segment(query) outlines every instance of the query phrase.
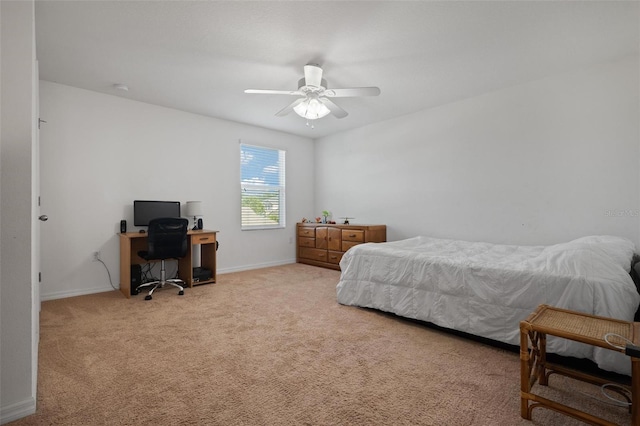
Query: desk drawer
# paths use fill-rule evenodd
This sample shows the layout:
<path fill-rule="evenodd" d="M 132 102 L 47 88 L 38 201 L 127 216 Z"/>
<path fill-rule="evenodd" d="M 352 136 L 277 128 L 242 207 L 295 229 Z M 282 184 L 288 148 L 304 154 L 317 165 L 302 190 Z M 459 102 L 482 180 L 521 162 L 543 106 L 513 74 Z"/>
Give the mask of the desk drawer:
<path fill-rule="evenodd" d="M 216 239 L 214 234 L 200 234 L 198 235 L 192 235 L 191 240 L 192 240 L 192 244 L 208 244 L 215 243 Z"/>

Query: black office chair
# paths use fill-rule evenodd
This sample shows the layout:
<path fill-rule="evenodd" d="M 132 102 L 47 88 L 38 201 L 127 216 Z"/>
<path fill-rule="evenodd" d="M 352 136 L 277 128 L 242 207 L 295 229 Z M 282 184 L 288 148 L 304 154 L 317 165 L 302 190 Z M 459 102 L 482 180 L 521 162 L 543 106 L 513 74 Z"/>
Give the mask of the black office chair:
<path fill-rule="evenodd" d="M 140 290 L 145 287 L 152 287 L 145 299 L 151 301 L 153 292 L 158 288 L 162 288 L 167 284 L 175 287 L 179 289 L 178 295 L 184 295 L 184 289 L 179 283 L 185 284 L 182 279 L 166 279 L 165 259 L 178 259 L 186 256 L 188 245 L 187 237 L 188 221 L 186 218 L 177 218 L 169 217 L 167 218 L 158 218 L 150 220 L 148 228 L 148 251 L 138 251 L 138 256 L 148 261 L 161 261 L 161 276 L 160 280 L 142 284 L 136 290 L 136 294 L 140 293 Z"/>

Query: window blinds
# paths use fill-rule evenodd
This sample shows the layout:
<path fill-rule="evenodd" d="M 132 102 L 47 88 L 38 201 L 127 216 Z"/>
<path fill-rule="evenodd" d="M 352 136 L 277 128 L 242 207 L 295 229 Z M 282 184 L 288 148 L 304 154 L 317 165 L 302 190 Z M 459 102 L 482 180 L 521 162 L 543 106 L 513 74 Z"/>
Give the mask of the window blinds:
<path fill-rule="evenodd" d="M 285 151 L 281 150 L 250 145 L 240 144 L 241 177 L 241 230 L 280 228 L 285 227 Z"/>

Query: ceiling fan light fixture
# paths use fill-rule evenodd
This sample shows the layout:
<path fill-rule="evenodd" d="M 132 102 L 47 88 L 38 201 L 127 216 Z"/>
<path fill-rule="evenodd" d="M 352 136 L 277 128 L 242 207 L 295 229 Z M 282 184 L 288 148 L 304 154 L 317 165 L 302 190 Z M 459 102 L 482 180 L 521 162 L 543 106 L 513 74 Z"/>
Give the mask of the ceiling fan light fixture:
<path fill-rule="evenodd" d="M 331 98 L 353 97 L 364 96 L 377 96 L 381 93 L 379 87 L 358 87 L 331 89 L 327 89 L 327 82 L 322 78 L 323 72 L 321 67 L 316 64 L 307 64 L 304 68 L 304 78 L 300 79 L 298 83 L 298 90 L 293 91 L 258 89 L 246 89 L 244 93 L 265 94 L 276 94 L 301 96 L 295 100 L 274 115 L 281 117 L 288 115 L 292 110 L 299 116 L 308 120 L 316 120 L 324 117 L 330 114 L 339 119 L 347 117 L 348 113 L 338 105 Z"/>
<path fill-rule="evenodd" d="M 321 102 L 316 98 L 309 98 L 304 101 L 295 106 L 294 106 L 293 110 L 300 116 L 309 120 L 313 120 L 317 119 L 322 118 L 329 114 L 330 110 Z"/>

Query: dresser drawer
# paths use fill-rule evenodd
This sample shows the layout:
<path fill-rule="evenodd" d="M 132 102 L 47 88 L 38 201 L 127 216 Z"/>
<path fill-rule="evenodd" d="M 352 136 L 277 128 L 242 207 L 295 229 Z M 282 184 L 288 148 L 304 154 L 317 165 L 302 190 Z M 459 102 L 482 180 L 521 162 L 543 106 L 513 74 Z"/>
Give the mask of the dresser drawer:
<path fill-rule="evenodd" d="M 345 241 L 360 242 L 364 242 L 364 231 L 362 230 L 342 230 L 342 234 L 343 248 L 346 251 L 344 244 Z"/>
<path fill-rule="evenodd" d="M 298 229 L 298 234 L 300 237 L 304 237 L 315 238 L 315 228 L 313 228 L 309 227 L 309 228 L 302 227 Z"/>
<path fill-rule="evenodd" d="M 325 262 L 327 261 L 327 250 L 318 249 L 312 248 L 300 247 L 300 257 L 313 260 Z"/>
<path fill-rule="evenodd" d="M 354 246 L 360 244 L 382 242 L 386 241 L 386 225 L 353 225 L 314 223 L 297 223 L 296 228 L 296 262 L 340 270 L 340 262 L 345 252 Z"/>
<path fill-rule="evenodd" d="M 327 262 L 335 264 L 339 264 L 343 254 L 342 252 L 330 251 L 328 251 L 328 255 Z"/>
<path fill-rule="evenodd" d="M 192 240 L 192 244 L 208 244 L 215 243 L 216 239 L 215 238 L 215 234 L 203 234 L 199 235 L 192 235 L 191 240 Z"/>
<path fill-rule="evenodd" d="M 358 245 L 362 243 L 358 242 L 343 241 L 342 244 L 342 248 L 345 252 L 355 245 Z"/>
<path fill-rule="evenodd" d="M 313 238 L 302 237 L 298 237 L 298 246 L 301 247 L 307 247 L 314 248 L 315 246 L 315 239 Z"/>

